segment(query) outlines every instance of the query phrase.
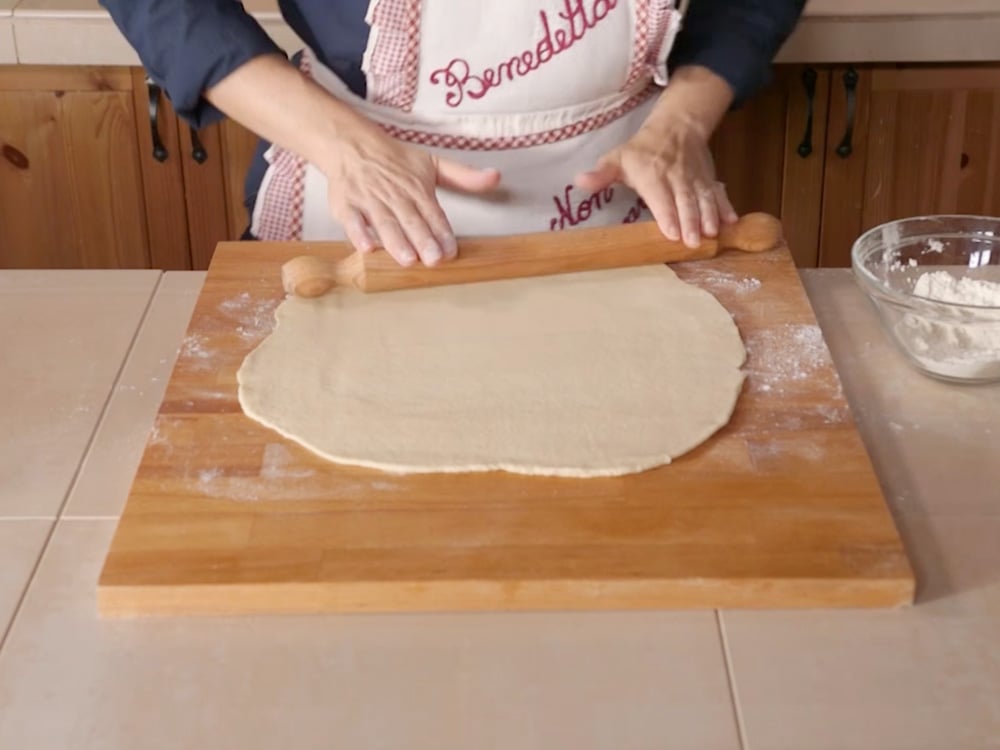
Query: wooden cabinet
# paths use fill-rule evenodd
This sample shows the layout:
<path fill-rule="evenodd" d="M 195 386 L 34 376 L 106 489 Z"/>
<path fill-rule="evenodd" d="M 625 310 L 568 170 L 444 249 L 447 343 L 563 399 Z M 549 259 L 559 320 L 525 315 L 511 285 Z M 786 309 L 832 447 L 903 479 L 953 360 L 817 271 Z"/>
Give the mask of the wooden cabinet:
<path fill-rule="evenodd" d="M 159 268 L 169 270 L 207 268 L 217 242 L 240 237 L 246 222 L 240 177 L 238 191 L 233 174 L 246 169 L 254 140 L 235 125 L 214 126 L 195 132 L 181 122 L 162 93 L 148 83 L 140 69 L 12 66 L 0 68 L 0 268 Z"/>
<path fill-rule="evenodd" d="M 731 201 L 738 212 L 763 211 L 782 217 L 789 247 L 799 266 L 816 266 L 817 260 L 830 73 L 802 66 L 783 66 L 777 70 L 772 85 L 728 115 L 713 138 L 712 147 L 718 178 L 726 184 Z"/>
<path fill-rule="evenodd" d="M 234 168 L 226 147 L 223 125 L 213 125 L 196 131 L 177 116 L 164 93 L 147 80 L 143 72 L 137 69 L 133 73 L 133 89 L 137 108 L 146 114 L 140 121 L 139 138 L 145 184 L 145 202 L 150 228 L 150 245 L 153 267 L 167 269 L 207 269 L 217 242 L 238 238 L 243 231 L 230 229 L 238 223 L 231 216 L 228 197 L 227 176 Z M 242 160 L 242 152 L 237 152 L 236 162 Z"/>
<path fill-rule="evenodd" d="M 779 67 L 773 86 L 727 118 L 713 142 L 719 176 L 725 182 L 738 211 L 765 210 L 781 216 L 791 249 L 799 266 L 849 267 L 851 246 L 864 231 L 885 222 L 909 216 L 937 213 L 968 213 L 993 216 L 1000 215 L 1000 66 L 924 66 Z"/>
<path fill-rule="evenodd" d="M 221 125 L 220 130 L 223 158 L 225 191 L 229 224 L 229 236 L 234 239 L 241 237 L 249 225 L 250 218 L 245 203 L 245 183 L 247 173 L 258 145 L 259 138 L 250 131 L 231 120 L 226 120 Z"/>
<path fill-rule="evenodd" d="M 823 265 L 849 266 L 851 243 L 863 232 L 882 223 L 909 216 L 942 213 L 968 213 L 1000 217 L 1000 192 L 997 181 L 1000 164 L 1000 66 L 901 66 L 835 70 L 833 80 L 857 80 L 853 114 L 851 98 L 842 93 L 830 99 L 830 126 L 834 133 L 846 133 L 853 124 L 851 148 L 837 151 L 839 144 L 829 144 L 823 195 L 823 222 L 819 256 Z"/>
<path fill-rule="evenodd" d="M 0 268 L 142 268 L 150 265 L 139 149 L 136 140 L 137 116 L 133 101 L 130 72 L 119 68 L 61 68 L 0 68 Z"/>

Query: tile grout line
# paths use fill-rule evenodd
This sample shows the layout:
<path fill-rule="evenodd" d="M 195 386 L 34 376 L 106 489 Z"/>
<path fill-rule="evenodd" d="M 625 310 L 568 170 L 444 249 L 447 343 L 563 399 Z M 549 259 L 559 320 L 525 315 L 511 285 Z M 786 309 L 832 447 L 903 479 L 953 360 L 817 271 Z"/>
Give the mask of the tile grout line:
<path fill-rule="evenodd" d="M 83 466 L 106 416 L 115 391 L 146 321 L 164 275 L 161 271 L 146 303 L 133 336 L 117 370 L 107 397 L 103 404 L 98 418 L 85 446 L 78 464 L 65 493 L 61 503 L 54 517 L 42 519 L 51 521 L 51 525 L 44 539 L 34 564 L 7 623 L 0 632 L 0 656 L 1 656 L 37 575 L 69 499 L 77 485 Z"/>
<path fill-rule="evenodd" d="M 717 626 L 725 664 L 728 685 L 738 732 L 738 737 L 741 750 L 749 750 L 749 746 L 742 708 L 740 702 L 730 649 L 721 610 L 715 610 Z"/>

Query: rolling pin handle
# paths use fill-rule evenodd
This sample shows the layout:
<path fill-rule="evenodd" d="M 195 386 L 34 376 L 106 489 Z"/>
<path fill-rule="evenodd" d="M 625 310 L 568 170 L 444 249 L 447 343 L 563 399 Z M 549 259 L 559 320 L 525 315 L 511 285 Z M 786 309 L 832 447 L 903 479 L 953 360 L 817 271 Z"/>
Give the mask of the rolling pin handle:
<path fill-rule="evenodd" d="M 335 283 L 335 276 L 329 262 L 314 256 L 300 256 L 287 261 L 282 267 L 282 282 L 285 292 L 291 295 L 308 298 L 320 297 L 334 287 Z"/>
<path fill-rule="evenodd" d="M 720 231 L 718 241 L 719 249 L 727 249 L 738 250 L 745 252 L 762 252 L 775 249 L 784 243 L 782 223 L 779 219 L 769 214 L 760 212 L 754 212 L 742 216 L 736 223 L 723 226 Z"/>

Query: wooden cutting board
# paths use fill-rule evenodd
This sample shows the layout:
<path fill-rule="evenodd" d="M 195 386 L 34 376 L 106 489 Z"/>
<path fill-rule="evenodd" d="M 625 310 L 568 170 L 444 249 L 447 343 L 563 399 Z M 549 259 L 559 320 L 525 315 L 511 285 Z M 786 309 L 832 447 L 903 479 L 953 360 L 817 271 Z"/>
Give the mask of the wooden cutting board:
<path fill-rule="evenodd" d="M 281 297 L 280 265 L 301 253 L 343 254 L 332 244 L 227 243 L 218 247 L 102 572 L 98 592 L 101 612 L 112 615 L 447 610 L 811 607 L 893 607 L 913 602 L 914 577 L 791 257 L 785 250 L 753 255 L 732 252 L 717 259 L 674 266 L 681 277 L 711 291 L 733 314 L 748 348 L 746 384 L 730 424 L 699 449 L 658 470 L 612 479 L 550 479 L 502 473 L 399 476 L 329 463 L 244 416 L 237 399 L 236 373 L 245 355 L 269 333 Z"/>

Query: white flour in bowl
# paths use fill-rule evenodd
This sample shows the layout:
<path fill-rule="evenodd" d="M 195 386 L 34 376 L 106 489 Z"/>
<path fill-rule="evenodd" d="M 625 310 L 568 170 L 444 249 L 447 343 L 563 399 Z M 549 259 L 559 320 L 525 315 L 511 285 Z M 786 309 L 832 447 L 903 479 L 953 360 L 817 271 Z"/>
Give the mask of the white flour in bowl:
<path fill-rule="evenodd" d="M 949 378 L 977 380 L 1000 378 L 1000 312 L 992 322 L 969 312 L 970 320 L 966 323 L 957 318 L 952 322 L 933 318 L 932 312 L 926 317 L 910 314 L 906 315 L 897 326 L 897 333 L 909 351 L 929 371 Z M 966 278 L 959 278 L 946 271 L 932 271 L 922 274 L 917 280 L 912 293 L 922 298 L 942 302 L 984 307 L 1000 308 L 1000 283 Z"/>

